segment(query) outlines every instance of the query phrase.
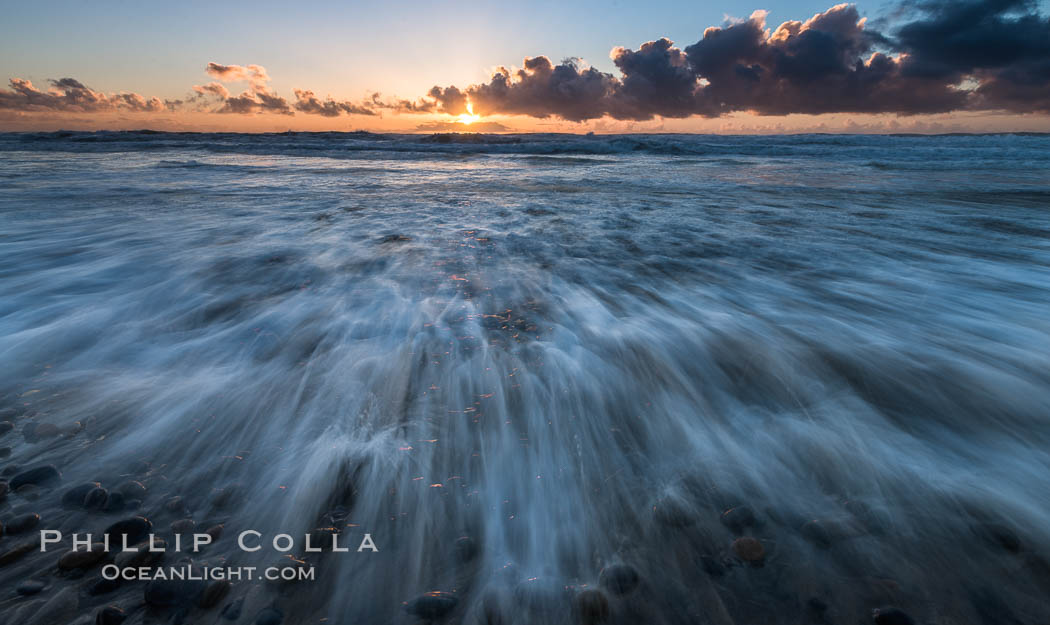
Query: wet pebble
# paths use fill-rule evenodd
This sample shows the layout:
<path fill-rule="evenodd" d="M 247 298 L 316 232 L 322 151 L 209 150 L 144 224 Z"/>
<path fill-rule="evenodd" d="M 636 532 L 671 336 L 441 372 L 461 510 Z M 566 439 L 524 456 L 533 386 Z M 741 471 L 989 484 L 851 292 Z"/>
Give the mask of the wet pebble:
<path fill-rule="evenodd" d="M 38 525 L 40 521 L 40 515 L 33 513 L 26 513 L 10 519 L 3 525 L 7 534 L 16 534 L 30 531 Z"/>
<path fill-rule="evenodd" d="M 915 625 L 914 620 L 907 614 L 898 608 L 890 607 L 886 607 L 873 610 L 873 620 L 876 625 Z"/>
<path fill-rule="evenodd" d="M 655 520 L 659 523 L 666 526 L 674 528 L 681 528 L 690 526 L 695 524 L 696 520 L 692 510 L 681 498 L 672 496 L 661 499 L 654 504 L 653 509 L 653 515 Z"/>
<path fill-rule="evenodd" d="M 228 580 L 217 580 L 208 584 L 201 596 L 198 604 L 201 609 L 209 609 L 217 605 L 228 595 L 232 585 Z"/>
<path fill-rule="evenodd" d="M 131 545 L 136 544 L 145 540 L 152 529 L 152 523 L 144 517 L 138 516 L 119 521 L 111 525 L 105 530 L 105 534 L 110 537 L 110 545 L 111 549 L 121 548 L 126 536 L 126 544 Z"/>
<path fill-rule="evenodd" d="M 115 590 L 120 586 L 120 579 L 110 579 L 100 576 L 90 583 L 87 587 L 88 594 L 94 596 L 106 594 Z"/>
<path fill-rule="evenodd" d="M 478 552 L 478 547 L 476 541 L 468 536 L 464 536 L 457 539 L 455 543 L 455 550 L 456 558 L 462 563 L 470 562 L 475 558 Z"/>
<path fill-rule="evenodd" d="M 56 425 L 49 423 L 42 423 L 38 424 L 29 424 L 23 431 L 26 441 L 33 443 L 47 441 L 60 435 L 61 431 Z"/>
<path fill-rule="evenodd" d="M 129 499 L 144 499 L 148 490 L 141 482 L 132 480 L 124 483 L 117 487 L 117 492 L 119 492 Z"/>
<path fill-rule="evenodd" d="M 16 474 L 10 481 L 10 487 L 16 489 L 26 484 L 33 484 L 39 486 L 52 484 L 58 482 L 62 475 L 54 465 L 42 465 Z"/>
<path fill-rule="evenodd" d="M 148 567 L 156 564 L 164 558 L 165 554 L 162 550 L 166 548 L 167 544 L 163 539 L 155 538 L 152 543 L 155 551 L 150 551 L 150 545 L 149 541 L 144 542 L 136 545 L 136 551 L 122 551 L 116 555 L 114 561 L 117 566 L 121 568 L 132 567 L 130 568 Z"/>
<path fill-rule="evenodd" d="M 235 621 L 240 618 L 243 608 L 244 598 L 239 598 L 234 601 L 224 606 L 220 614 L 225 619 L 231 621 Z"/>
<path fill-rule="evenodd" d="M 4 436 L 14 430 L 14 424 L 10 421 L 0 421 L 0 436 Z"/>
<path fill-rule="evenodd" d="M 109 492 L 102 510 L 108 512 L 118 512 L 125 509 L 125 498 L 123 494 L 119 492 Z"/>
<path fill-rule="evenodd" d="M 124 622 L 127 616 L 123 609 L 115 605 L 111 605 L 103 608 L 97 612 L 95 621 L 96 625 L 119 625 Z"/>
<path fill-rule="evenodd" d="M 746 561 L 753 564 L 761 563 L 764 559 L 765 555 L 765 549 L 760 541 L 752 537 L 744 537 L 736 539 L 733 543 L 732 547 L 737 556 Z"/>
<path fill-rule="evenodd" d="M 439 591 L 431 591 L 420 596 L 406 603 L 405 609 L 408 613 L 421 618 L 428 619 L 432 619 L 441 618 L 447 615 L 455 608 L 458 603 L 458 599 L 450 593 Z"/>
<path fill-rule="evenodd" d="M 36 550 L 39 548 L 39 543 L 34 543 L 30 542 L 20 544 L 7 550 L 0 554 L 0 566 L 5 566 L 19 560 L 27 554 Z"/>
<path fill-rule="evenodd" d="M 165 503 L 164 506 L 166 510 L 174 514 L 182 514 L 185 510 L 185 506 L 183 498 L 180 496 L 170 497 Z"/>
<path fill-rule="evenodd" d="M 44 590 L 46 586 L 45 582 L 38 580 L 27 580 L 20 583 L 16 588 L 17 593 L 24 596 L 28 596 L 37 594 Z"/>
<path fill-rule="evenodd" d="M 1011 553 L 1016 553 L 1020 552 L 1022 544 L 1020 538 L 1013 529 L 1003 524 L 997 523 L 985 523 L 974 526 L 975 532 L 990 545 L 999 547 Z"/>
<path fill-rule="evenodd" d="M 638 572 L 631 566 L 626 564 L 615 564 L 602 569 L 599 575 L 599 585 L 615 595 L 622 596 L 630 593 L 638 586 L 640 579 Z"/>
<path fill-rule="evenodd" d="M 577 594 L 575 602 L 576 610 L 580 620 L 583 625 L 597 625 L 608 621 L 610 609 L 608 599 L 602 591 L 595 589 L 587 589 Z"/>
<path fill-rule="evenodd" d="M 102 543 L 93 543 L 89 549 L 82 549 L 68 552 L 61 557 L 58 562 L 59 568 L 65 570 L 88 568 L 96 564 L 106 557 L 105 545 Z"/>
<path fill-rule="evenodd" d="M 40 488 L 33 484 L 25 484 L 16 489 L 16 494 L 24 499 L 32 501 L 39 499 L 40 495 Z"/>
<path fill-rule="evenodd" d="M 279 611 L 273 608 L 266 608 L 258 614 L 255 620 L 255 625 L 280 625 L 284 615 Z"/>
<path fill-rule="evenodd" d="M 11 456 L 12 451 L 10 447 L 5 446 L 0 448 L 0 458 L 7 458 Z"/>
<path fill-rule="evenodd" d="M 188 534 L 193 533 L 195 526 L 195 522 L 191 519 L 181 519 L 171 522 L 171 530 L 173 534 Z"/>
<path fill-rule="evenodd" d="M 108 498 L 109 494 L 105 488 L 98 487 L 93 489 L 86 494 L 83 502 L 83 506 L 88 509 L 97 510 L 104 507 Z"/>
<path fill-rule="evenodd" d="M 5 498 L 9 491 L 9 487 L 8 482 L 4 481 L 0 481 L 0 502 Z"/>
<path fill-rule="evenodd" d="M 98 482 L 88 482 L 72 487 L 64 492 L 61 499 L 62 504 L 69 507 L 79 507 L 83 506 L 85 499 L 89 493 L 101 486 Z"/>

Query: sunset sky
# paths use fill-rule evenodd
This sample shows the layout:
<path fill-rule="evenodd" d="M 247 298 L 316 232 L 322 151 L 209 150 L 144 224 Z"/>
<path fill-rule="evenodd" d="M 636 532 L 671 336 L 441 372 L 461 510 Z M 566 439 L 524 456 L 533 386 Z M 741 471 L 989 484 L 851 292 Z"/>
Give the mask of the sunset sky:
<path fill-rule="evenodd" d="M 21 3 L 7 7 L 0 29 L 0 72 L 9 83 L 0 93 L 0 130 L 137 128 L 240 131 L 341 130 L 435 131 L 440 130 L 607 132 L 990 131 L 1017 130 L 1050 131 L 1050 23 L 1046 4 L 1013 0 L 894 2 L 832 6 L 830 2 L 767 0 L 753 6 L 737 2 L 604 2 L 458 3 L 94 2 Z M 468 116 L 467 104 L 481 116 Z"/>

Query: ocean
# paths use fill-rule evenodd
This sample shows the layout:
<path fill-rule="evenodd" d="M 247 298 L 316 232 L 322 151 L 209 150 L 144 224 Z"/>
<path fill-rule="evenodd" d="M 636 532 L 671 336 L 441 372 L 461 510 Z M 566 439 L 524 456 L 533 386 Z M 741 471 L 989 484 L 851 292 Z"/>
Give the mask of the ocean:
<path fill-rule="evenodd" d="M 139 132 L 0 133 L 0 422 L 5 553 L 43 529 L 94 534 L 137 515 L 166 543 L 193 528 L 216 536 L 201 552 L 165 552 L 164 563 L 201 567 L 281 564 L 316 570 L 316 579 L 300 581 L 109 581 L 91 565 L 55 568 L 58 550 L 0 556 L 0 584 L 39 580 L 74 599 L 63 623 L 115 602 L 137 623 L 224 622 L 377 623 L 867 623 L 874 612 L 931 623 L 1046 623 L 1050 612 L 1050 136 L 379 135 L 366 133 L 206 134 Z M 44 599 L 21 592 L 0 597 L 0 611 L 14 622 Z M 305 536 L 326 543 L 335 533 L 350 552 L 305 552 Z M 264 549 L 249 552 L 237 543 L 247 530 Z M 287 553 L 269 547 L 282 532 L 295 541 Z M 367 533 L 378 550 L 357 550 Z"/>

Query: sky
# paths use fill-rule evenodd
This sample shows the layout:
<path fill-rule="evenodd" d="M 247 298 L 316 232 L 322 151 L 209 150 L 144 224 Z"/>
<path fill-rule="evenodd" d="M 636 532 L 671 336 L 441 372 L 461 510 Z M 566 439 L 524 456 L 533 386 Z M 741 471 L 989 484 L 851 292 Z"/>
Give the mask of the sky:
<path fill-rule="evenodd" d="M 698 132 L 844 132 L 1050 131 L 1050 22 L 1046 4 L 1019 0 L 915 0 L 842 5 L 804 0 L 687 2 L 620 2 L 357 2 L 54 2 L 9 4 L 0 27 L 0 78 L 11 82 L 0 94 L 0 130 L 136 128 L 261 131 L 295 130 Z"/>

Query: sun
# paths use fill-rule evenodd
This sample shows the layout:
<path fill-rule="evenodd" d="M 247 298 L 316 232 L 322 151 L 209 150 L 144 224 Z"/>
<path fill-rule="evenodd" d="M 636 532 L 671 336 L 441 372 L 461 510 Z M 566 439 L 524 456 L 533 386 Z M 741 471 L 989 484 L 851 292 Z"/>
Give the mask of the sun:
<path fill-rule="evenodd" d="M 468 102 L 466 105 L 467 112 L 459 115 L 456 122 L 465 125 L 469 125 L 480 119 L 480 115 L 474 114 L 472 104 Z"/>

